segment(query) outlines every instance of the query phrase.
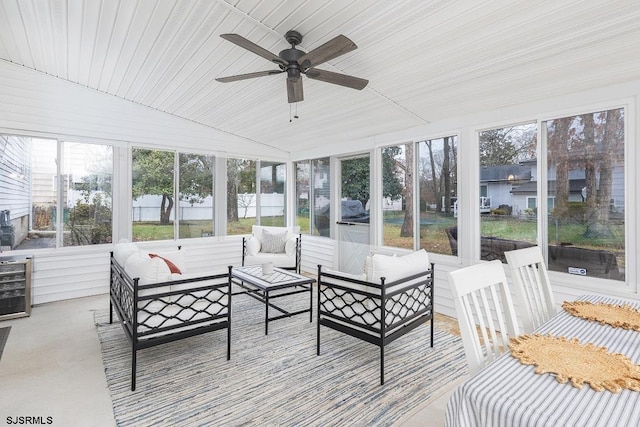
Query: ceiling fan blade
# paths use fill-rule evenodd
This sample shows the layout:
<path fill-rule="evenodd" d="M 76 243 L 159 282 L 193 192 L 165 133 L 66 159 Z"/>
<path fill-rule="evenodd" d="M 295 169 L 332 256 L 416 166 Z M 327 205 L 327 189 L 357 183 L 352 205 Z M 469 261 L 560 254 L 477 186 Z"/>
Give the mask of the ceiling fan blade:
<path fill-rule="evenodd" d="M 229 41 L 264 58 L 272 62 L 283 65 L 287 65 L 287 62 L 282 59 L 278 56 L 263 48 L 243 37 L 237 34 L 221 34 L 220 37 Z"/>
<path fill-rule="evenodd" d="M 314 68 L 306 70 L 306 76 L 312 79 L 318 80 L 351 88 L 361 90 L 367 86 L 368 80 L 347 75 L 328 71 Z"/>
<path fill-rule="evenodd" d="M 270 70 L 266 71 L 256 72 L 244 74 L 225 77 L 216 78 L 215 80 L 219 82 L 225 83 L 254 78 L 259 77 L 277 74 L 284 72 L 283 70 Z"/>
<path fill-rule="evenodd" d="M 344 35 L 339 35 L 329 41 L 305 54 L 297 60 L 298 64 L 304 69 L 311 68 L 356 49 L 357 45 Z"/>
<path fill-rule="evenodd" d="M 287 78 L 287 86 L 288 102 L 291 103 L 299 102 L 303 101 L 303 90 L 302 79 L 303 78 L 299 77 L 296 79 Z"/>

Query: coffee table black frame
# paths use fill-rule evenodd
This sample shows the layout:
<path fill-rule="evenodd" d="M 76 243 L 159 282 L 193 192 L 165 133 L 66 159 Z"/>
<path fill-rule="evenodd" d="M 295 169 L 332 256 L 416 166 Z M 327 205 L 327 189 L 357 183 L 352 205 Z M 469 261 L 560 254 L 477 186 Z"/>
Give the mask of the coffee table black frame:
<path fill-rule="evenodd" d="M 268 326 L 269 322 L 309 312 L 309 322 L 313 321 L 313 284 L 315 279 L 306 277 L 285 269 L 274 267 L 272 274 L 266 275 L 262 275 L 262 265 L 251 265 L 253 266 L 233 267 L 232 272 L 233 282 L 245 290 L 238 292 L 233 292 L 233 295 L 244 294 L 248 295 L 260 301 L 265 304 L 265 335 L 268 335 Z M 281 307 L 274 304 L 273 300 L 279 298 L 305 292 L 309 292 L 309 308 L 307 309 L 290 312 Z M 269 317 L 269 306 L 283 314 L 272 317 Z"/>

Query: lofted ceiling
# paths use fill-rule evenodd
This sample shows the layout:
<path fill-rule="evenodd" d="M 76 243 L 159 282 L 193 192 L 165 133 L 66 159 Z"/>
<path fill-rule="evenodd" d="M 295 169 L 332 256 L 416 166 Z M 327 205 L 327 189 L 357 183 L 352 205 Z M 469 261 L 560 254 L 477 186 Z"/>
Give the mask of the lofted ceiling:
<path fill-rule="evenodd" d="M 327 143 L 342 143 L 418 126 L 453 116 L 501 108 L 640 78 L 640 3 L 636 0 L 538 0 L 395 0 L 215 0 L 0 0 L 0 58 L 98 91 L 289 152 L 305 150 Z M 288 105 L 284 74 L 228 83 L 216 82 L 217 77 L 274 69 L 273 63 L 219 37 L 222 33 L 237 33 L 275 54 L 289 47 L 283 35 L 293 28 L 304 36 L 299 48 L 308 52 L 342 33 L 358 44 L 358 49 L 324 63 L 317 68 L 369 79 L 368 87 L 359 91 L 303 77 L 305 101 Z M 289 121 L 295 111 L 300 118 Z"/>

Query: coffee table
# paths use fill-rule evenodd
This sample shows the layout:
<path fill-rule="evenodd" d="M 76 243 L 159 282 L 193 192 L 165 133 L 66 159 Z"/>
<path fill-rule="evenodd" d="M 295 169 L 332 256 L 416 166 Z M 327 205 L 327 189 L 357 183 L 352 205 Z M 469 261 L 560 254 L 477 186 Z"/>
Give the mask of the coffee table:
<path fill-rule="evenodd" d="M 240 292 L 236 292 L 232 295 L 242 294 L 246 294 L 260 301 L 265 304 L 265 335 L 268 335 L 268 326 L 269 322 L 309 312 L 310 323 L 312 320 L 312 285 L 315 280 L 275 266 L 272 273 L 267 275 L 263 275 L 261 265 L 252 265 L 254 266 L 233 267 L 232 272 L 233 282 L 246 290 Z M 274 304 L 272 300 L 286 296 L 305 292 L 309 293 L 309 308 L 307 309 L 290 312 L 281 307 Z M 283 313 L 273 317 L 269 317 L 269 307 Z"/>

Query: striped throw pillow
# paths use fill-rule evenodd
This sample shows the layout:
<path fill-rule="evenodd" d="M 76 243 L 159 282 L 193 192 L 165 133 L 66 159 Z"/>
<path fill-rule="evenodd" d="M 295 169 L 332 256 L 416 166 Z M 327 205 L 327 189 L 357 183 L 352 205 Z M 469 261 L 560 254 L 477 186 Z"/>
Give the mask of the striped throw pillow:
<path fill-rule="evenodd" d="M 262 245 L 261 252 L 268 253 L 285 253 L 286 232 L 276 233 L 269 232 L 267 229 L 263 229 L 262 236 Z"/>

